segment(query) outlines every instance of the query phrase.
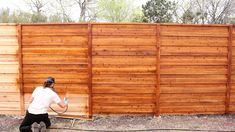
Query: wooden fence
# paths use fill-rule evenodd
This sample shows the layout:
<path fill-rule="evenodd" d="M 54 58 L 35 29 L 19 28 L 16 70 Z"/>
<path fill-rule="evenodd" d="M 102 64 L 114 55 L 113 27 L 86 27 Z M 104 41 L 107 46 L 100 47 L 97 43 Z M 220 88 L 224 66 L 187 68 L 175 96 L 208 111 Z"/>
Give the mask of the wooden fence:
<path fill-rule="evenodd" d="M 35 87 L 42 84 L 47 76 L 52 76 L 56 78 L 56 83 L 55 88 L 61 97 L 67 96 L 69 100 L 69 108 L 67 114 L 76 115 L 111 114 L 210 114 L 235 113 L 235 66 L 235 56 L 233 51 L 235 44 L 235 29 L 233 25 L 187 25 L 165 24 L 101 23 L 72 23 L 68 24 L 30 24 L 8 25 L 4 24 L 0 25 L 0 114 L 23 114 L 28 106 L 27 100 Z M 56 105 L 52 105 L 55 109 L 59 110 Z"/>

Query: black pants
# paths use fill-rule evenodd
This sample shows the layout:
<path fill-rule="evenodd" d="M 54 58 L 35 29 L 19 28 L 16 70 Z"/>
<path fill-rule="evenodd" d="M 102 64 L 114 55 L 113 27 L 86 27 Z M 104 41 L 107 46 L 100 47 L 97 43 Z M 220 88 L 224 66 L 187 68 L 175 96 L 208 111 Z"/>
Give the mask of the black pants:
<path fill-rule="evenodd" d="M 26 115 L 20 126 L 19 130 L 21 131 L 19 132 L 30 132 L 31 130 L 31 125 L 35 122 L 40 123 L 42 121 L 45 123 L 47 128 L 51 125 L 51 123 L 48 117 L 48 114 L 40 114 L 36 115 L 32 114 L 27 111 L 26 110 Z"/>

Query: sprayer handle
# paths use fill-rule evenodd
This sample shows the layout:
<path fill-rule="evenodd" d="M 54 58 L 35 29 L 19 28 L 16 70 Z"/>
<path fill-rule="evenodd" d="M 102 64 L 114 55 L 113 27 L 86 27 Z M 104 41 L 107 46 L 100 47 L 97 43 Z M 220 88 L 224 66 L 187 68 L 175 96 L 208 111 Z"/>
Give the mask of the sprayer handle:
<path fill-rule="evenodd" d="M 64 104 L 68 105 L 68 100 L 65 96 L 64 99 Z"/>

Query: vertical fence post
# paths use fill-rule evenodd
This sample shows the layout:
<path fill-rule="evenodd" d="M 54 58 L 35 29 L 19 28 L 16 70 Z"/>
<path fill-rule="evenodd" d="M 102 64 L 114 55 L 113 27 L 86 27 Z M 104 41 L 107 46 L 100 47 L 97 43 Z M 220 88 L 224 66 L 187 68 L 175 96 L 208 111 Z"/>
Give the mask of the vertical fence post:
<path fill-rule="evenodd" d="M 92 109 L 93 110 L 92 95 L 92 24 L 90 23 L 88 23 L 88 81 L 89 97 L 89 118 L 91 118 L 93 114 L 93 113 Z"/>
<path fill-rule="evenodd" d="M 20 91 L 20 108 L 21 114 L 24 114 L 25 112 L 24 97 L 23 81 L 23 67 L 22 52 L 22 26 L 20 23 L 17 27 L 18 31 L 18 36 L 17 34 L 18 40 L 18 55 L 19 69 L 18 67 L 19 71 L 19 80 L 18 84 L 19 82 L 18 86 Z"/>
<path fill-rule="evenodd" d="M 227 70 L 228 68 L 227 76 L 226 93 L 225 108 L 225 113 L 228 114 L 229 112 L 230 101 L 231 83 L 231 79 L 232 73 L 231 75 L 232 69 L 232 43 L 233 27 L 231 24 L 228 28 L 229 33 L 228 40 L 228 55 L 227 57 L 228 61 Z"/>
<path fill-rule="evenodd" d="M 161 44 L 160 40 L 161 42 L 160 37 L 161 37 L 160 34 L 160 24 L 157 24 L 156 31 L 156 45 L 157 49 L 156 60 L 156 87 L 155 85 L 156 89 L 156 101 L 155 99 L 156 103 L 155 110 L 155 115 L 159 116 L 160 114 L 160 91 L 161 93 L 160 88 L 160 42 Z"/>

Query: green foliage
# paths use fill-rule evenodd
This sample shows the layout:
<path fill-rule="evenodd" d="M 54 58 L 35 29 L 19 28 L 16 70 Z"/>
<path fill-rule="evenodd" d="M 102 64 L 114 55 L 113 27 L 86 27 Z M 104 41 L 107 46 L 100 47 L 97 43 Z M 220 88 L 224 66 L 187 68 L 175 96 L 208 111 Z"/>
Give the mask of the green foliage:
<path fill-rule="evenodd" d="M 140 10 L 142 9 L 138 9 L 133 13 L 133 17 L 131 21 L 134 22 L 143 22 L 144 20 L 144 15 L 142 11 Z"/>
<path fill-rule="evenodd" d="M 189 9 L 185 11 L 182 16 L 182 22 L 185 23 L 193 23 L 193 21 L 195 17 L 194 13 Z"/>
<path fill-rule="evenodd" d="M 31 18 L 31 22 L 35 23 L 46 22 L 47 22 L 47 16 L 44 15 L 40 13 L 36 13 L 36 12 L 32 14 Z"/>
<path fill-rule="evenodd" d="M 122 22 L 131 21 L 133 16 L 134 8 L 133 4 L 133 0 L 99 0 L 98 3 L 98 19 L 100 19 L 104 21 L 115 22 Z"/>
<path fill-rule="evenodd" d="M 62 15 L 56 14 L 52 15 L 51 14 L 48 18 L 48 21 L 51 22 L 63 22 L 63 18 L 60 16 Z"/>
<path fill-rule="evenodd" d="M 18 10 L 16 11 L 14 11 L 10 16 L 12 20 L 13 23 L 27 23 L 31 22 L 31 13 L 26 12 Z"/>
<path fill-rule="evenodd" d="M 5 8 L 1 9 L 0 10 L 0 23 L 10 23 L 11 22 L 10 17 L 10 9 L 8 8 L 3 9 Z"/>
<path fill-rule="evenodd" d="M 172 22 L 173 20 L 173 10 L 175 9 L 176 5 L 175 3 L 167 0 L 151 0 L 147 2 L 145 6 L 144 4 L 142 7 L 144 16 L 144 22 L 153 22 L 158 23 L 162 22 L 163 23 Z"/>
<path fill-rule="evenodd" d="M 43 14 L 34 12 L 35 13 L 31 13 L 20 10 L 14 10 L 13 12 L 9 11 L 11 10 L 7 8 L 3 9 L 5 8 L 1 9 L 0 10 L 0 23 L 35 23 L 52 22 L 64 22 L 62 17 L 61 16 L 57 14 L 52 14 L 54 15 L 47 16 Z"/>

